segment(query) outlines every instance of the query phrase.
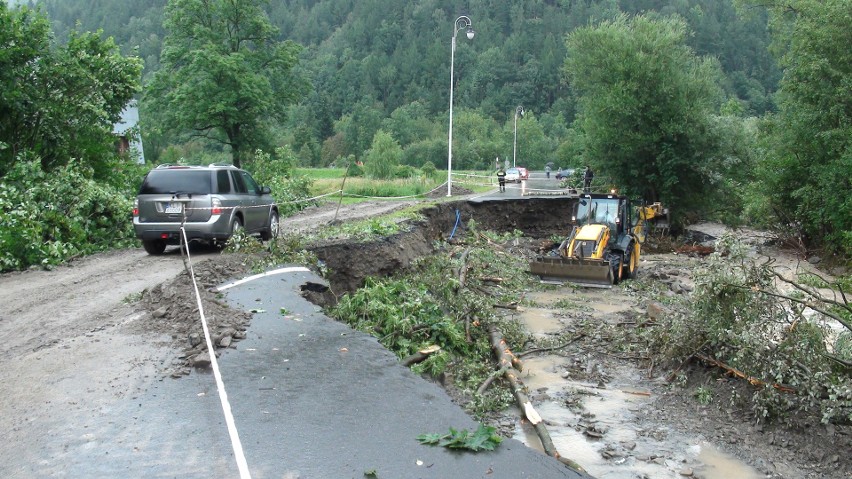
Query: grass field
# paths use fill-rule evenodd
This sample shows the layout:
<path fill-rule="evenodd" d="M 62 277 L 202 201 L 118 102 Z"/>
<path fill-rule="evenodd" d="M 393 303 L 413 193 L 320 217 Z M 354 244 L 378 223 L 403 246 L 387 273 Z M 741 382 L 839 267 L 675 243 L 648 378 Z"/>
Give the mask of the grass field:
<path fill-rule="evenodd" d="M 435 189 L 446 185 L 446 173 L 439 171 L 435 176 L 387 180 L 378 180 L 361 177 L 349 177 L 344 181 L 344 168 L 298 168 L 295 173 L 312 179 L 311 193 L 314 197 L 336 192 L 343 188 L 345 202 L 355 202 L 373 198 L 394 198 L 424 195 Z M 458 185 L 477 192 L 486 191 L 491 188 L 491 178 L 484 177 L 488 173 L 467 171 L 454 172 L 454 186 Z M 472 178 L 464 175 L 479 175 Z"/>

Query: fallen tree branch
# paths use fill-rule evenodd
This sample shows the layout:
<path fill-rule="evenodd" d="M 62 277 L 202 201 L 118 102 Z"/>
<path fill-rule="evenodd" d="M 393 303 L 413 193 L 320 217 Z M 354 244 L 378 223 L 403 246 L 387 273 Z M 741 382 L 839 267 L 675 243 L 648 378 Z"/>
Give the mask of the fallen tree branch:
<path fill-rule="evenodd" d="M 494 380 L 499 377 L 505 374 L 510 368 L 510 366 L 503 366 L 503 367 L 489 375 L 479 388 L 477 389 L 476 394 L 479 395 L 483 394 Z"/>
<path fill-rule="evenodd" d="M 459 290 L 465 287 L 466 276 L 467 270 L 467 258 L 471 252 L 471 248 L 467 248 L 461 256 L 460 258 L 461 264 L 458 270 L 458 280 L 459 284 L 456 290 Z"/>
<path fill-rule="evenodd" d="M 479 281 L 491 282 L 496 283 L 500 283 L 504 281 L 505 281 L 505 279 L 500 277 L 486 276 L 482 276 L 478 278 L 481 280 Z"/>
<path fill-rule="evenodd" d="M 555 447 L 542 419 L 535 410 L 529 398 L 524 392 L 524 387 L 517 375 L 513 364 L 517 359 L 508 347 L 500 332 L 493 325 L 488 328 L 491 345 L 501 370 L 505 369 L 504 376 L 509 382 L 513 395 L 526 418 L 533 426 L 541 442 L 545 453 L 550 456 L 555 458 L 573 470 L 582 473 L 586 472 L 578 463 L 568 458 L 561 456 Z"/>
<path fill-rule="evenodd" d="M 767 383 L 759 379 L 747 375 L 743 372 L 722 362 L 708 356 L 696 352 L 695 357 L 701 360 L 718 367 L 726 371 L 734 376 L 745 380 L 755 387 L 765 387 Z M 792 387 L 776 383 L 772 383 L 771 386 L 780 391 L 790 393 L 794 393 L 797 391 Z"/>
<path fill-rule="evenodd" d="M 429 356 L 436 352 L 440 351 L 441 348 L 436 345 L 424 349 L 417 352 L 405 358 L 401 362 L 401 364 L 406 367 L 425 361 Z"/>
<path fill-rule="evenodd" d="M 560 345 L 552 347 L 544 348 L 538 348 L 525 351 L 520 353 L 515 356 L 520 358 L 525 356 L 531 354 L 542 352 L 548 352 L 556 350 L 562 349 L 582 338 L 586 336 L 586 335 L 582 333 L 577 336 Z"/>
<path fill-rule="evenodd" d="M 509 304 L 505 305 L 501 304 L 493 304 L 493 308 L 497 308 L 515 310 L 519 309 L 517 304 Z"/>

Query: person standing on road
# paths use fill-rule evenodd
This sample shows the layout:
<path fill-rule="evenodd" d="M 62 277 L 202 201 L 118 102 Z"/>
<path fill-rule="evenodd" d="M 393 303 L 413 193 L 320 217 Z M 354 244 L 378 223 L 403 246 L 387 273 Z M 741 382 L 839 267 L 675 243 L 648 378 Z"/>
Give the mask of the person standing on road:
<path fill-rule="evenodd" d="M 588 193 L 594 176 L 594 174 L 590 167 L 586 164 L 584 175 L 584 192 Z"/>
<path fill-rule="evenodd" d="M 499 186 L 501 192 L 505 192 L 506 175 L 506 171 L 504 167 L 500 166 L 497 171 L 497 175 Z"/>
<path fill-rule="evenodd" d="M 547 180 L 548 179 L 550 178 L 551 169 L 549 165 L 546 165 L 545 170 Z"/>

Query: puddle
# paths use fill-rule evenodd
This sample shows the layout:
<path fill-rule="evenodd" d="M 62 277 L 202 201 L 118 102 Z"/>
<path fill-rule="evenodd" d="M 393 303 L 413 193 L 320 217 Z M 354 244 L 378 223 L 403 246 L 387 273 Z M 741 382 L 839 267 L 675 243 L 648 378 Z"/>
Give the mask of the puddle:
<path fill-rule="evenodd" d="M 520 319 L 526 327 L 528 331 L 537 336 L 544 336 L 558 333 L 564 329 L 564 325 L 559 318 L 554 315 L 554 311 L 550 309 L 534 308 L 525 308 L 522 312 Z"/>
<path fill-rule="evenodd" d="M 537 411 L 547 424 L 547 428 L 556 449 L 563 455 L 576 461 L 595 477 L 611 479 L 634 479 L 638 477 L 679 479 L 688 475 L 702 479 L 761 478 L 761 474 L 738 459 L 721 451 L 702 437 L 688 437 L 662 425 L 637 424 L 636 413 L 652 404 L 651 386 L 638 371 L 627 365 L 605 371 L 609 382 L 597 384 L 601 365 L 584 353 L 572 354 L 567 355 L 546 355 L 524 358 L 521 379 L 527 387 Z M 583 307 L 576 310 L 616 323 L 622 313 L 631 309 L 634 300 L 623 295 L 617 290 L 582 292 L 563 289 L 532 294 L 530 298 L 542 307 L 518 311 L 519 317 L 532 335 L 552 335 L 571 322 L 570 313 L 575 303 Z M 540 441 L 531 425 L 525 423 L 517 427 L 514 438 L 540 451 Z M 567 306 L 556 311 L 547 309 L 556 305 Z"/>
<path fill-rule="evenodd" d="M 711 444 L 707 443 L 702 443 L 696 446 L 699 452 L 697 458 L 703 465 L 696 468 L 696 474 L 705 479 L 726 479 L 730 478 L 747 479 L 761 479 L 763 476 L 737 459 L 719 450 Z"/>

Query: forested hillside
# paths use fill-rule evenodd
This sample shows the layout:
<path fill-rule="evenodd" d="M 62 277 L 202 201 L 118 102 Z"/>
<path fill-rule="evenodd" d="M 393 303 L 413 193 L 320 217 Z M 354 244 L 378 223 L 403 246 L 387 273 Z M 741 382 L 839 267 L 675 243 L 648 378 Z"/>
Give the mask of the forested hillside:
<path fill-rule="evenodd" d="M 569 150 L 556 157 L 556 148 L 570 138 L 568 129 L 576 113 L 576 103 L 562 71 L 566 55 L 565 36 L 575 28 L 625 13 L 653 12 L 684 17 L 692 33 L 685 40 L 697 54 L 718 58 L 724 73 L 722 85 L 725 97 L 738 99 L 745 114 L 761 114 L 774 109 L 771 97 L 781 76 L 768 50 L 767 16 L 763 10 L 752 10 L 748 16 L 738 16 L 730 0 L 646 1 L 471 1 L 463 12 L 450 1 L 362 0 L 272 1 L 267 9 L 271 23 L 279 28 L 280 40 L 288 39 L 305 46 L 298 70 L 312 85 L 312 91 L 290 113 L 290 121 L 279 135 L 299 153 L 305 164 L 319 166 L 349 155 L 361 158 L 379 128 L 389 129 L 404 149 L 412 147 L 404 161 L 417 165 L 429 160 L 440 166 L 447 145 L 442 133 L 446 128 L 449 93 L 450 44 L 456 15 L 469 15 L 477 35 L 470 41 L 460 37 L 455 58 L 455 107 L 458 112 L 460 168 L 486 167 L 485 159 L 506 155 L 509 146 L 505 132 L 517 105 L 522 105 L 533 121 L 526 132 L 520 124 L 519 143 L 529 166 L 542 167 L 546 161 L 571 162 Z M 113 35 L 125 53 L 134 52 L 145 61 L 146 79 L 160 67 L 159 53 L 165 33 L 163 26 L 164 0 L 43 0 L 57 36 L 61 38 L 79 21 L 83 30 L 103 29 L 106 35 Z M 484 129 L 489 139 L 478 139 L 475 152 L 465 129 Z M 525 144 L 533 135 L 544 141 Z M 157 159 L 157 148 L 145 152 Z M 158 145 L 170 142 L 152 138 Z"/>

